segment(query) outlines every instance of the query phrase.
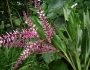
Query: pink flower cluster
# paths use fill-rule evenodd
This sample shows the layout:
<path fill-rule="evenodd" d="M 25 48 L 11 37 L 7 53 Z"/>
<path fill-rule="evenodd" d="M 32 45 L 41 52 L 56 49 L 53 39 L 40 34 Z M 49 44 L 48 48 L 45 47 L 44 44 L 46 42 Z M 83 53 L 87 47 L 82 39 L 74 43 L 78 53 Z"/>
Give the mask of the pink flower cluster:
<path fill-rule="evenodd" d="M 47 52 L 55 52 L 56 50 L 56 49 L 51 47 L 53 46 L 47 43 L 43 40 L 39 40 L 38 42 L 34 43 L 27 44 L 26 48 L 21 55 L 16 63 L 13 68 L 13 70 L 17 70 L 15 69 L 19 67 L 19 63 L 20 65 L 24 59 L 27 58 L 30 53 L 41 54 Z"/>
<path fill-rule="evenodd" d="M 13 69 L 11 70 L 17 70 L 15 69 L 19 67 L 19 63 L 20 65 L 24 59 L 28 57 L 28 55 L 32 53 L 39 54 L 46 52 L 52 52 L 56 51 L 56 49 L 52 47 L 51 43 L 50 45 L 51 39 L 53 36 L 55 28 L 55 26 L 51 27 L 47 20 L 46 19 L 45 15 L 44 15 L 42 10 L 39 4 L 38 2 L 37 4 L 38 0 L 35 0 L 35 4 L 36 4 L 38 10 L 38 14 L 40 18 L 42 27 L 45 33 L 45 35 L 47 39 L 47 41 L 41 38 L 40 37 L 38 33 L 37 34 L 37 29 L 33 23 L 29 18 L 25 12 L 23 12 L 24 14 L 24 16 L 27 22 L 28 22 L 28 26 L 30 26 L 30 29 L 22 29 L 22 31 L 21 32 L 17 31 L 18 30 L 8 33 L 6 31 L 6 35 L 2 35 L 2 37 L 0 37 L 0 45 L 2 46 L 11 47 L 9 46 L 13 47 L 13 46 L 25 48 L 25 49 L 22 53 L 20 57 L 19 57 L 17 61 L 13 67 Z M 29 42 L 25 41 L 31 39 L 35 38 L 36 36 L 38 39 L 37 43 L 36 40 L 34 43 L 32 42 L 27 41 Z"/>
<path fill-rule="evenodd" d="M 7 35 L 2 35 L 4 36 L 0 37 L 0 44 L 7 46 L 5 47 L 10 46 L 22 46 L 24 44 L 24 40 L 27 39 L 31 38 L 29 39 L 36 37 L 38 37 L 38 35 L 36 31 L 34 30 L 29 29 L 25 30 L 23 28 L 22 32 L 19 32 L 16 30 L 17 31 L 13 31 L 13 33 L 9 32 L 11 33 L 7 33 L 6 31 Z"/>
<path fill-rule="evenodd" d="M 38 9 L 38 14 L 41 21 L 41 24 L 45 33 L 45 35 L 49 42 L 51 42 L 51 39 L 54 33 L 55 28 L 55 24 L 52 28 L 46 18 L 44 13 L 41 8 L 39 3 L 37 4 L 36 5 Z"/>

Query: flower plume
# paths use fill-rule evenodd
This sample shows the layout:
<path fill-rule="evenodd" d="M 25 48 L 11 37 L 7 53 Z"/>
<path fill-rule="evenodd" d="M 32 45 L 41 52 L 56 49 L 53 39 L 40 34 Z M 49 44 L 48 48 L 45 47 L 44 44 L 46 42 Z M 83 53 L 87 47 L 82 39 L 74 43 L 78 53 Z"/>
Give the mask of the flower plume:
<path fill-rule="evenodd" d="M 55 28 L 55 24 L 52 28 L 50 25 L 50 24 L 46 18 L 44 12 L 42 10 L 39 2 L 37 2 L 37 0 L 36 1 L 36 3 L 35 3 L 37 7 L 38 11 L 38 14 L 41 21 L 41 24 L 45 33 L 45 35 L 49 42 L 51 42 L 51 39 L 54 33 Z"/>
<path fill-rule="evenodd" d="M 10 47 L 17 46 L 15 47 L 20 47 L 25 49 L 20 56 L 14 65 L 12 69 L 12 70 L 16 70 L 22 62 L 24 60 L 28 57 L 28 55 L 33 53 L 37 54 L 41 54 L 47 52 L 52 52 L 56 51 L 56 49 L 52 47 L 51 43 L 50 43 L 54 33 L 55 27 L 55 25 L 52 27 L 49 23 L 45 16 L 45 15 L 42 10 L 39 3 L 38 4 L 38 0 L 35 0 L 35 8 L 36 6 L 38 10 L 37 14 L 38 13 L 41 23 L 43 29 L 46 37 L 48 39 L 46 40 L 42 39 L 39 35 L 37 31 L 38 28 L 36 28 L 32 21 L 31 21 L 25 12 L 23 12 L 24 17 L 28 23 L 27 25 L 31 28 L 27 29 L 22 29 L 22 30 L 20 33 L 18 30 L 14 31 L 13 29 L 13 32 L 8 32 L 10 33 L 6 32 L 6 35 L 2 35 L 2 37 L 0 37 L 0 46 Z M 37 37 L 38 39 L 38 41 L 32 42 L 27 41 L 29 42 L 25 41 L 31 39 L 32 39 Z"/>
<path fill-rule="evenodd" d="M 23 52 L 14 66 L 13 69 L 14 70 L 19 67 L 19 63 L 20 65 L 24 59 L 27 58 L 30 53 L 41 54 L 41 53 L 50 52 L 55 52 L 57 50 L 55 48 L 51 48 L 53 47 L 49 44 L 45 43 L 45 41 L 43 40 L 39 40 L 39 41 L 35 43 L 27 44 L 26 48 Z"/>

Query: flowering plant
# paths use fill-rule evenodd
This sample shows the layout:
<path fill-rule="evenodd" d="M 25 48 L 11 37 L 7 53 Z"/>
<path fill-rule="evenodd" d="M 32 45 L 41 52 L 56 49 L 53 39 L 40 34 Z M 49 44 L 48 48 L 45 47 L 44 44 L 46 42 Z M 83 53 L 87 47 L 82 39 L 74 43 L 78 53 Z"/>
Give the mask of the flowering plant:
<path fill-rule="evenodd" d="M 31 28 L 29 29 L 22 29 L 22 32 L 19 32 L 18 30 L 8 33 L 6 32 L 7 35 L 2 35 L 2 37 L 0 37 L 0 45 L 7 47 L 11 47 L 15 46 L 18 47 L 25 48 L 25 49 L 21 55 L 20 57 L 15 64 L 12 69 L 15 70 L 16 70 L 17 67 L 18 69 L 19 64 L 21 64 L 24 59 L 28 57 L 29 54 L 34 53 L 39 54 L 40 53 L 49 52 L 53 52 L 57 50 L 53 47 L 52 46 L 50 43 L 54 33 L 55 27 L 56 26 L 51 27 L 46 18 L 38 2 L 38 0 L 35 0 L 35 5 L 36 5 L 38 10 L 38 14 L 42 24 L 41 24 L 45 34 L 47 40 L 45 40 L 39 36 L 39 34 L 37 32 L 38 29 L 29 18 L 25 12 L 23 12 L 23 14 L 27 22 L 29 27 Z M 34 38 L 38 38 L 38 41 L 33 42 L 35 43 L 31 42 L 30 43 L 25 40 L 33 39 Z"/>
<path fill-rule="evenodd" d="M 47 52 L 58 52 L 61 56 L 67 60 L 67 61 L 71 66 L 73 70 L 88 70 L 88 69 L 90 65 L 90 57 L 89 59 L 90 53 L 90 36 L 89 38 L 90 34 L 90 26 L 89 19 L 90 19 L 88 15 L 89 15 L 88 10 L 86 15 L 84 12 L 83 16 L 83 20 L 82 22 L 80 18 L 79 20 L 79 16 L 75 11 L 77 10 L 73 8 L 75 7 L 69 6 L 65 3 L 63 6 L 63 10 L 66 23 L 63 27 L 59 28 L 54 25 L 53 26 L 50 24 L 45 16 L 44 12 L 43 12 L 39 2 L 37 1 L 39 0 L 35 0 L 35 7 L 37 8 L 37 12 L 40 20 L 39 24 L 37 23 L 34 24 L 25 12 L 23 12 L 24 18 L 26 19 L 27 23 L 27 25 L 31 28 L 27 29 L 22 29 L 22 30 L 20 33 L 18 30 L 8 33 L 6 31 L 6 35 L 2 35 L 0 38 L 0 46 L 9 47 L 15 47 L 13 46 L 17 47 L 24 48 L 24 50 L 16 62 L 13 66 L 12 70 L 16 70 L 22 62 L 24 60 L 29 56 L 29 54 L 33 53 L 37 54 L 41 54 Z M 29 41 L 33 39 L 35 38 L 38 40 L 34 41 Z M 53 70 L 53 67 L 50 69 Z M 35 18 L 36 20 L 38 19 L 36 18 Z M 66 69 L 68 70 L 68 68 Z M 67 34 L 64 34 L 65 33 Z M 82 62 L 83 61 L 85 62 Z"/>

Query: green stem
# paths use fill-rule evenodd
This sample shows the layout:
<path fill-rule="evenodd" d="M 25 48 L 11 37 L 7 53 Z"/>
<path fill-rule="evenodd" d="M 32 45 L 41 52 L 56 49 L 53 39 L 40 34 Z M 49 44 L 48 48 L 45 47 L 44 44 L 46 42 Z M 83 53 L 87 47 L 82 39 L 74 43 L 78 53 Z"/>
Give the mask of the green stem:
<path fill-rule="evenodd" d="M 22 21 L 22 19 L 18 11 L 13 7 L 11 8 L 14 9 L 18 15 L 21 21 Z"/>
<path fill-rule="evenodd" d="M 69 37 L 70 41 L 72 41 L 72 39 L 69 34 L 69 33 L 66 28 L 67 27 L 64 27 Z"/>
<path fill-rule="evenodd" d="M 65 53 L 64 52 L 62 53 L 63 52 L 57 51 L 63 58 L 66 59 L 68 63 L 71 65 L 74 70 L 76 70 L 75 66 L 72 63 L 70 60 L 67 54 Z M 47 40 L 45 40 L 47 43 L 51 44 L 54 47 L 58 50 L 58 48 L 56 46 L 54 46 L 54 44 L 50 43 Z M 64 54 L 63 53 L 64 53 Z"/>
<path fill-rule="evenodd" d="M 70 58 L 68 56 L 69 61 L 71 62 L 71 66 L 72 66 L 74 70 L 76 70 L 76 68 L 71 55 L 69 52 L 70 51 L 68 51 Z M 71 60 L 70 61 L 70 59 L 71 59 Z"/>
<path fill-rule="evenodd" d="M 88 70 L 88 69 L 90 65 L 90 57 L 89 60 L 86 66 L 86 69 L 84 70 Z"/>
<path fill-rule="evenodd" d="M 78 68 L 78 70 L 81 70 L 81 66 L 79 56 L 77 49 L 77 48 L 76 46 L 76 51 L 75 55 Z"/>
<path fill-rule="evenodd" d="M 11 13 L 9 5 L 8 0 L 6 0 L 7 4 L 8 10 L 9 15 L 12 28 L 13 28 L 13 25 L 11 17 Z"/>

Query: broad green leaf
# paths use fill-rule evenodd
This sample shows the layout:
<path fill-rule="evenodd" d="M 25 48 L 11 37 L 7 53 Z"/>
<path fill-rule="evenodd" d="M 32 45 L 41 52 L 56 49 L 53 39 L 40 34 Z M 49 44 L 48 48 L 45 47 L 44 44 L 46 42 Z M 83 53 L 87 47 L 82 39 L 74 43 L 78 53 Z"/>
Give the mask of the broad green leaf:
<path fill-rule="evenodd" d="M 47 18 L 53 19 L 54 18 L 58 15 L 57 14 L 53 12 L 49 12 L 47 15 Z"/>
<path fill-rule="evenodd" d="M 35 8 L 28 8 L 31 10 L 35 13 L 37 13 L 37 9 Z"/>
<path fill-rule="evenodd" d="M 44 12 L 47 10 L 48 6 L 46 3 L 44 3 L 41 5 L 42 9 L 43 11 L 44 9 Z"/>
<path fill-rule="evenodd" d="M 79 54 L 78 49 L 76 49 L 76 53 L 75 53 L 77 65 L 78 66 L 78 70 L 81 70 L 81 66 L 80 62 L 81 62 L 79 58 Z"/>
<path fill-rule="evenodd" d="M 42 54 L 42 56 L 45 62 L 48 63 L 49 63 L 54 59 L 53 54 L 51 51 L 50 53 L 46 53 Z"/>
<path fill-rule="evenodd" d="M 47 39 L 46 38 L 44 34 L 44 32 L 41 26 L 40 21 L 37 17 L 30 17 L 31 19 L 37 27 L 38 28 L 37 30 L 38 34 L 42 37 L 41 38 Z"/>
<path fill-rule="evenodd" d="M 69 70 L 67 65 L 65 64 L 67 63 L 65 63 L 59 59 L 57 60 L 52 61 L 49 65 L 49 70 Z"/>
<path fill-rule="evenodd" d="M 62 29 L 64 25 L 65 27 L 65 22 L 64 17 L 57 17 L 54 22 L 56 25 L 56 26 L 61 28 L 62 26 Z"/>
<path fill-rule="evenodd" d="M 79 28 L 77 33 L 78 35 L 77 43 L 78 47 L 80 47 L 82 42 L 82 32 L 83 34 L 82 29 Z M 81 52 L 80 50 L 79 52 Z"/>
<path fill-rule="evenodd" d="M 85 0 L 76 0 L 76 2 L 81 3 Z"/>
<path fill-rule="evenodd" d="M 26 65 L 20 68 L 19 70 L 47 70 L 47 68 L 43 67 L 38 66 L 40 65 L 36 66 L 32 65 L 34 66 L 30 66 L 29 64 L 27 65 Z"/>
<path fill-rule="evenodd" d="M 65 54 L 66 52 L 66 46 L 64 42 L 60 40 L 61 39 L 57 36 L 59 35 L 54 34 L 52 40 L 52 44 L 60 50 Z"/>
<path fill-rule="evenodd" d="M 78 14 L 77 14 L 73 12 L 71 12 L 69 16 L 67 26 L 67 30 L 69 34 L 69 35 L 73 41 L 73 39 L 77 39 L 77 32 L 79 27 L 80 29 L 80 22 Z"/>
<path fill-rule="evenodd" d="M 21 22 L 21 20 L 17 18 L 18 19 L 14 19 L 14 22 L 16 26 L 19 26 Z"/>
<path fill-rule="evenodd" d="M 90 44 L 89 38 L 90 40 L 89 36 L 88 31 L 87 29 L 84 29 L 82 41 L 81 50 L 82 57 L 84 60 L 85 65 L 87 61 L 90 53 L 90 46 L 89 42 Z"/>
<path fill-rule="evenodd" d="M 81 50 L 82 48 L 82 56 L 84 59 L 85 65 L 87 61 L 90 53 L 90 36 L 89 38 L 90 34 L 90 23 L 89 21 L 90 19 L 88 10 L 86 14 L 84 12 L 83 16 L 83 20 L 84 18 L 83 23 L 84 23 L 83 26 L 84 30 L 83 28 L 83 34 L 82 45 Z"/>
<path fill-rule="evenodd" d="M 55 52 L 48 52 L 50 53 L 46 53 L 42 54 L 42 56 L 44 60 L 46 63 L 50 63 L 52 61 L 56 59 L 60 59 L 61 58 L 60 54 L 59 54 Z"/>
<path fill-rule="evenodd" d="M 30 65 L 28 65 L 30 64 L 26 65 L 20 68 L 19 70 L 29 70 L 30 69 Z"/>
<path fill-rule="evenodd" d="M 47 70 L 47 68 L 38 66 L 33 66 L 33 67 L 29 69 L 31 70 Z"/>
<path fill-rule="evenodd" d="M 65 20 L 67 20 L 68 22 L 69 15 L 71 11 L 68 5 L 68 4 L 65 3 L 63 9 Z"/>
<path fill-rule="evenodd" d="M 90 36 L 90 20 L 89 11 L 87 9 L 86 17 L 86 21 L 89 34 Z"/>
<path fill-rule="evenodd" d="M 50 16 L 52 20 L 52 18 L 56 18 L 57 16 L 57 14 L 63 14 L 62 8 L 63 6 L 64 1 L 67 1 L 65 0 L 45 0 L 45 1 L 48 5 L 47 14 L 47 18 L 50 18 Z"/>
<path fill-rule="evenodd" d="M 55 33 L 56 31 L 56 33 L 59 37 L 59 38 L 63 40 L 63 42 L 65 42 L 66 46 L 68 44 L 68 40 L 63 33 L 64 30 L 64 28 L 62 32 L 59 28 L 56 28 Z"/>
<path fill-rule="evenodd" d="M 49 2 L 49 7 L 48 5 L 49 12 L 56 12 L 60 11 L 63 5 L 64 0 L 51 0 L 51 2 Z"/>

